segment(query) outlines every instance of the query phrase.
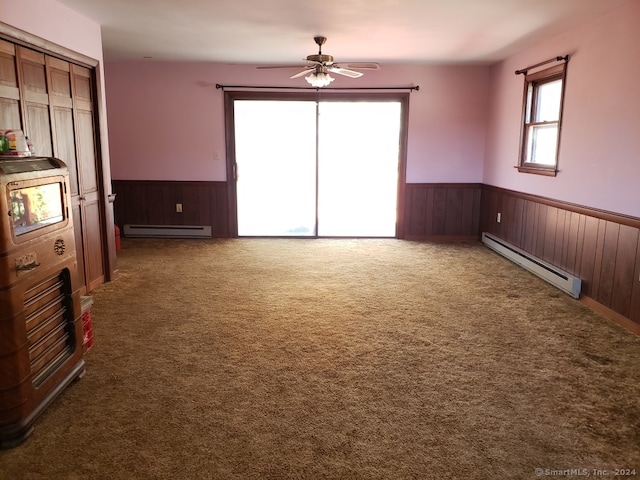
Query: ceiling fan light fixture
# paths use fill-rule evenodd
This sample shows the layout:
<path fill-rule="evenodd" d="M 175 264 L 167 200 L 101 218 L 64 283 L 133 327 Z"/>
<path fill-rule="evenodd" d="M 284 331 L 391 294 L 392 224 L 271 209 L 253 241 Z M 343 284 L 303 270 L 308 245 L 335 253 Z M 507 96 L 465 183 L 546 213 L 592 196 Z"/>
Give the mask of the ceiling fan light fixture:
<path fill-rule="evenodd" d="M 313 72 L 305 77 L 307 82 L 314 87 L 319 88 L 324 87 L 330 84 L 335 79 L 325 72 Z"/>

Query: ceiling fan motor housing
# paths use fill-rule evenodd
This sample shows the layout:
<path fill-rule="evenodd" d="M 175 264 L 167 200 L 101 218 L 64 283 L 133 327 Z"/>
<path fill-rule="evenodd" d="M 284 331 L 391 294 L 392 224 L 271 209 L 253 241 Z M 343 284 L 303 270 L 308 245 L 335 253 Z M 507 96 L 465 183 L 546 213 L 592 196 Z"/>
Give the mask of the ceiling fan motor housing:
<path fill-rule="evenodd" d="M 329 55 L 319 54 L 313 54 L 315 55 L 310 55 L 306 57 L 306 58 L 308 62 L 326 64 L 332 64 L 333 62 L 333 56 Z"/>

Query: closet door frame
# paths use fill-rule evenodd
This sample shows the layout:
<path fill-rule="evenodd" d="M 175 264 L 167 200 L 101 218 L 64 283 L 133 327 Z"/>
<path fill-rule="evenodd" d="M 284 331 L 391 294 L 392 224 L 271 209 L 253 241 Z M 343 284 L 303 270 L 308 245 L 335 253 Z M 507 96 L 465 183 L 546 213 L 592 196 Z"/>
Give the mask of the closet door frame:
<path fill-rule="evenodd" d="M 238 237 L 236 174 L 237 169 L 235 147 L 234 127 L 235 123 L 234 112 L 234 100 L 271 100 L 294 101 L 298 100 L 309 101 L 354 101 L 397 101 L 401 103 L 400 147 L 398 169 L 397 208 L 396 238 L 404 238 L 404 217 L 407 153 L 408 124 L 409 112 L 409 93 L 403 92 L 388 93 L 388 92 L 377 93 L 362 91 L 339 92 L 319 89 L 313 92 L 251 91 L 224 91 L 226 148 L 228 199 L 228 225 L 230 237 Z"/>
<path fill-rule="evenodd" d="M 115 197 L 112 193 L 110 167 L 108 155 L 108 139 L 106 131 L 106 110 L 103 97 L 104 87 L 101 76 L 102 64 L 97 60 L 66 48 L 4 23 L 0 22 L 0 39 L 40 52 L 46 55 L 90 69 L 92 74 L 93 94 L 95 101 L 93 112 L 95 131 L 96 166 L 99 197 L 99 207 L 102 226 L 103 261 L 105 274 L 105 282 L 115 280 L 118 276 L 116 257 L 115 236 L 113 204 Z"/>

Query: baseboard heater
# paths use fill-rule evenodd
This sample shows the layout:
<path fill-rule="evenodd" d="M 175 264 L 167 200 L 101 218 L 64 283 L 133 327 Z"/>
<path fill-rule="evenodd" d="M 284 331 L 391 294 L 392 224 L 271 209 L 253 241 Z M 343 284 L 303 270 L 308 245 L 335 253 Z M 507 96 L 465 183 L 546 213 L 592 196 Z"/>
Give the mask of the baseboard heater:
<path fill-rule="evenodd" d="M 487 246 L 508 259 L 521 266 L 575 298 L 579 298 L 581 289 L 581 280 L 573 275 L 543 261 L 491 234 L 484 232 L 482 234 L 482 242 Z"/>
<path fill-rule="evenodd" d="M 136 237 L 179 238 L 211 238 L 212 234 L 211 226 L 178 226 L 156 225 L 131 225 L 125 224 L 123 231 L 125 237 Z"/>

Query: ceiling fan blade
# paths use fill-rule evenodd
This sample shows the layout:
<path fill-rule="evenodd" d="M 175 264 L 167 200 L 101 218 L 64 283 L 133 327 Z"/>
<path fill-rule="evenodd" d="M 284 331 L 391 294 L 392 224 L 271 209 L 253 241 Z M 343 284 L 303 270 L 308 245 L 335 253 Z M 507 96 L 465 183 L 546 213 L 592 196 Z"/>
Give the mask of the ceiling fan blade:
<path fill-rule="evenodd" d="M 333 73 L 334 73 L 346 76 L 353 78 L 357 78 L 362 77 L 363 73 L 338 67 L 328 67 L 327 70 Z"/>
<path fill-rule="evenodd" d="M 310 68 L 302 71 L 290 77 L 292 79 L 298 78 L 306 75 L 315 71 L 316 70 L 315 66 L 314 68 Z"/>
<path fill-rule="evenodd" d="M 381 68 L 380 64 L 379 63 L 371 62 L 354 62 L 352 63 L 348 63 L 345 65 L 349 68 L 362 69 L 368 69 L 377 70 Z"/>
<path fill-rule="evenodd" d="M 305 66 L 306 65 L 297 64 L 295 65 L 285 65 L 265 66 L 258 66 L 255 68 L 260 69 L 273 69 L 292 68 L 304 68 Z"/>
<path fill-rule="evenodd" d="M 300 64 L 278 65 L 261 65 L 255 67 L 258 69 L 273 69 L 296 68 L 311 68 L 321 64 L 321 62 L 309 60 L 305 60 L 307 64 Z"/>

